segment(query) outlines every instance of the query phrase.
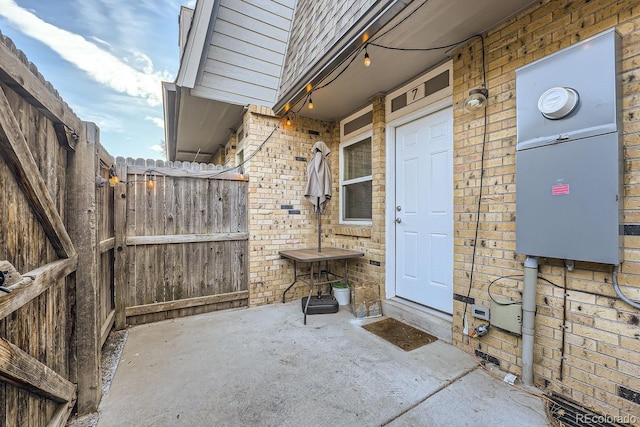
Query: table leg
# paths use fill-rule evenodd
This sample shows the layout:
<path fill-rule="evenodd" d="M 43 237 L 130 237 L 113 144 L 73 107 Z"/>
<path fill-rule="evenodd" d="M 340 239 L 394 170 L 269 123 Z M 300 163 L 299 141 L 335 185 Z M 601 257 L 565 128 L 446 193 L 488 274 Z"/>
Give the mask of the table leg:
<path fill-rule="evenodd" d="M 330 280 L 329 275 L 329 266 L 328 268 L 329 262 L 327 261 L 325 261 L 325 280 L 328 281 Z"/>
<path fill-rule="evenodd" d="M 348 261 L 346 258 L 344 261 L 344 275 L 343 280 L 345 284 L 348 284 L 348 275 L 347 273 Z"/>
<path fill-rule="evenodd" d="M 307 311 L 313 292 L 314 281 L 313 280 L 313 263 L 311 263 L 310 270 L 310 279 L 309 288 L 310 288 L 308 297 L 305 305 L 304 312 L 304 323 L 302 324 L 306 325 L 307 317 Z"/>
<path fill-rule="evenodd" d="M 285 303 L 285 300 L 286 294 L 293 286 L 297 281 L 297 265 L 295 260 L 293 261 L 294 265 L 294 268 L 293 281 L 287 288 L 283 293 L 282 298 L 282 302 Z"/>

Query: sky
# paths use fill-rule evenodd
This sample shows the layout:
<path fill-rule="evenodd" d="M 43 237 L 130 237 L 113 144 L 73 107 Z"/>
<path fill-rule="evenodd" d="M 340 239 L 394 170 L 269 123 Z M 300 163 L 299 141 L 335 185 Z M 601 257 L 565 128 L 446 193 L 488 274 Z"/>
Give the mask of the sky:
<path fill-rule="evenodd" d="M 181 6 L 195 7 L 195 0 L 0 0 L 0 32 L 11 39 L 52 85 L 81 120 L 96 123 L 100 129 L 100 141 L 112 156 L 165 159 L 161 81 L 174 81 L 179 67 L 178 36 L 178 16 Z"/>

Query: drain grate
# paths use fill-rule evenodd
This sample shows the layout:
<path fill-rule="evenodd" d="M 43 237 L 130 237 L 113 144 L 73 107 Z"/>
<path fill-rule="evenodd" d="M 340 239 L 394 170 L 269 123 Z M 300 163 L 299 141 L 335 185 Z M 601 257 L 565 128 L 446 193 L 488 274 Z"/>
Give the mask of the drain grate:
<path fill-rule="evenodd" d="M 554 421 L 554 425 L 558 427 L 585 427 L 589 426 L 598 427 L 624 427 L 617 422 L 617 417 L 598 414 L 586 408 L 579 403 L 553 392 L 550 397 L 553 403 L 547 402 L 546 408 L 548 416 Z"/>

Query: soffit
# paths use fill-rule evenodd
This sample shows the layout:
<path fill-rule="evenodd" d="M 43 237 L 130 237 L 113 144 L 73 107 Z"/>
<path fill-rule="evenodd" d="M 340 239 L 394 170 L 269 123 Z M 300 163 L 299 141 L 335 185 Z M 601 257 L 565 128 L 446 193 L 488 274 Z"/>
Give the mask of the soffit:
<path fill-rule="evenodd" d="M 332 84 L 311 93 L 315 109 L 310 110 L 302 104 L 306 97 L 306 90 L 301 90 L 289 99 L 281 97 L 274 108 L 280 114 L 284 114 L 286 103 L 291 102 L 291 109 L 303 116 L 328 121 L 340 120 L 369 102 L 373 96 L 379 93 L 387 93 L 401 86 L 427 70 L 447 60 L 451 49 L 413 52 L 389 50 L 369 45 L 368 52 L 372 60 L 371 67 L 363 67 L 363 52 L 352 63 Z M 407 20 L 374 42 L 382 45 L 400 48 L 427 48 L 449 45 L 482 33 L 502 22 L 536 1 L 528 0 L 484 0 L 480 2 L 473 0 L 429 0 L 422 8 L 414 10 L 421 3 L 413 2 L 376 33 L 382 34 L 407 16 Z M 335 58 L 323 58 L 327 63 L 325 70 L 334 70 L 319 81 L 311 80 L 315 86 L 322 86 L 345 68 L 332 62 Z M 359 39 L 349 47 L 345 42 L 345 48 L 356 49 L 363 44 Z M 301 87 L 310 82 L 299 81 Z M 377 35 L 372 33 L 371 38 L 375 39 Z"/>
<path fill-rule="evenodd" d="M 215 101 L 189 95 L 183 91 L 179 103 L 179 121 L 176 130 L 176 151 L 174 160 L 178 161 L 203 162 L 209 162 L 218 149 L 223 148 L 229 140 L 230 134 L 240 125 L 243 116 L 244 106 Z"/>

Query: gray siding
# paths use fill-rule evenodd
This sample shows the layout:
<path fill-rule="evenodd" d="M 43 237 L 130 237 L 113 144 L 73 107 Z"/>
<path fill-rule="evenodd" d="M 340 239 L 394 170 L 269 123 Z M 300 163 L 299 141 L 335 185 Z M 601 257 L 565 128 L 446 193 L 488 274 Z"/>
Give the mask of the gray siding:
<path fill-rule="evenodd" d="M 218 9 L 204 64 L 203 70 L 191 92 L 195 95 L 235 104 L 254 104 L 272 107 L 276 100 L 278 86 L 287 46 L 287 42 L 294 12 L 295 0 L 254 0 L 250 2 L 239 0 L 222 0 Z"/>
<path fill-rule="evenodd" d="M 190 28 L 194 13 L 194 10 L 183 6 L 180 10 L 179 19 L 179 42 L 178 40 L 179 48 L 179 58 L 182 58 L 183 53 L 186 45 L 189 29 Z"/>
<path fill-rule="evenodd" d="M 377 1 L 373 0 L 298 0 L 293 27 L 291 33 L 289 48 L 286 55 L 285 68 L 282 76 L 280 93 L 286 93 L 304 73 L 372 6 Z"/>

